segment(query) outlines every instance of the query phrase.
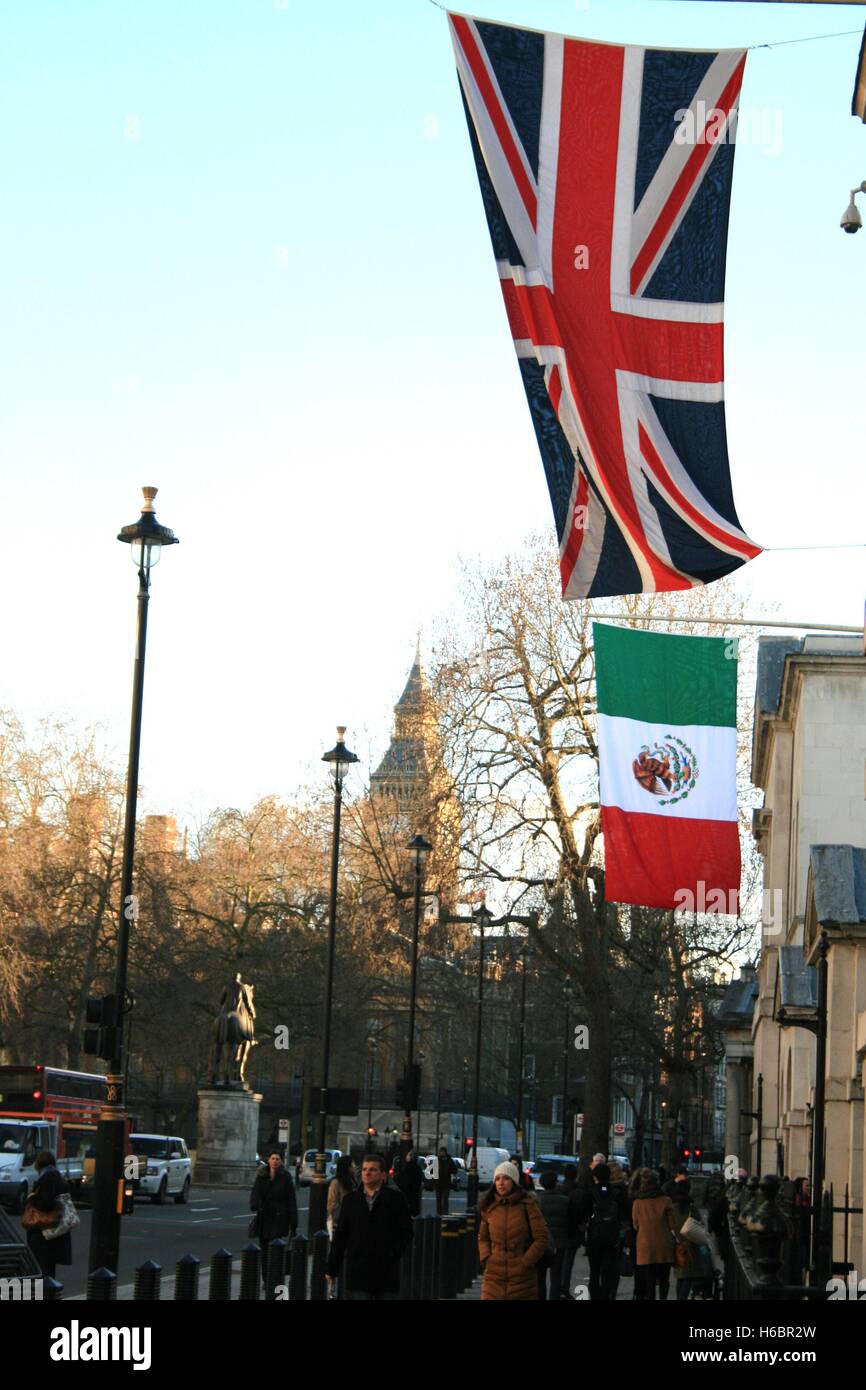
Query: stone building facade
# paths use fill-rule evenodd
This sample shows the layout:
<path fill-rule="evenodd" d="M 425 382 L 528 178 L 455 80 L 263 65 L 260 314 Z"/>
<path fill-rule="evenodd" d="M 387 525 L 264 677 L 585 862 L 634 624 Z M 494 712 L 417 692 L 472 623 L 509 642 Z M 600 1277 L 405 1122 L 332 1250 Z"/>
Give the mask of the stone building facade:
<path fill-rule="evenodd" d="M 756 1112 L 758 1079 L 762 1082 L 761 1167 L 766 1171 L 780 1170 L 790 1177 L 811 1177 L 818 993 L 815 969 L 822 925 L 829 937 L 825 1130 L 826 1178 L 839 1205 L 847 1185 L 850 1206 L 861 1206 L 864 1187 L 863 1068 L 866 1051 L 866 925 L 866 880 L 861 883 L 866 853 L 866 668 L 862 638 L 809 635 L 800 640 L 767 636 L 760 640 L 752 752 L 752 781 L 764 791 L 764 805 L 754 813 L 753 832 L 764 861 L 761 949 L 751 1030 L 752 1099 L 740 1108 Z M 851 1216 L 849 1256 L 857 1268 L 866 1269 L 862 1216 Z M 742 1067 L 749 1051 L 742 1027 L 732 1033 L 729 1061 Z M 758 1120 L 751 1121 L 747 1167 L 754 1172 L 758 1158 Z M 729 1143 L 744 1142 L 735 1116 L 729 1115 Z M 837 1216 L 833 1251 L 839 1251 L 844 1217 Z"/>

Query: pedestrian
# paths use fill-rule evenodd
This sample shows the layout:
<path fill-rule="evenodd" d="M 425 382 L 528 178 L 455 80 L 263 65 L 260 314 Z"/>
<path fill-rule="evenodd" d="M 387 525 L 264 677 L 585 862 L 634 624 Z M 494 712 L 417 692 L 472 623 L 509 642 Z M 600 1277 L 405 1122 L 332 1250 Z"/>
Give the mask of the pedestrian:
<path fill-rule="evenodd" d="M 454 1175 L 457 1170 L 457 1164 L 450 1155 L 447 1148 L 444 1144 L 439 1150 L 436 1160 L 436 1168 L 435 1183 L 437 1207 L 437 1215 L 448 1215 L 450 1193 L 452 1189 Z"/>
<path fill-rule="evenodd" d="M 262 1253 L 262 1280 L 266 1283 L 268 1247 L 271 1241 L 280 1238 L 290 1240 L 294 1238 L 298 1222 L 297 1202 L 294 1185 L 290 1174 L 283 1161 L 281 1150 L 275 1146 L 269 1150 L 267 1157 L 267 1169 L 260 1172 L 254 1181 L 250 1201 L 250 1210 L 257 1213 L 256 1234 Z"/>
<path fill-rule="evenodd" d="M 570 1267 L 568 1273 L 563 1273 L 569 1246 L 569 1238 L 567 1220 L 569 1198 L 558 1183 L 555 1171 L 546 1171 L 541 1176 L 541 1188 L 537 1194 L 536 1199 L 548 1229 L 553 1252 L 549 1265 L 543 1258 L 539 1263 L 539 1298 L 555 1301 L 568 1296 Z M 571 1263 L 574 1257 L 572 1250 Z"/>
<path fill-rule="evenodd" d="M 675 1239 L 671 1199 L 661 1192 L 657 1172 L 643 1167 L 637 1175 L 637 1192 L 632 1205 L 631 1220 L 636 1233 L 636 1269 L 643 1269 L 639 1298 L 654 1302 L 657 1288 L 659 1300 L 667 1300 Z"/>
<path fill-rule="evenodd" d="M 677 1236 L 677 1245 L 675 1253 L 674 1274 L 677 1301 L 688 1300 L 695 1284 L 691 1272 L 692 1245 L 680 1237 L 679 1233 L 685 1223 L 690 1217 L 697 1221 L 699 1214 L 691 1195 L 690 1179 L 678 1172 L 677 1178 L 666 1185 L 667 1195 L 671 1198 L 674 1230 Z"/>
<path fill-rule="evenodd" d="M 571 1280 L 578 1244 L 577 1236 L 571 1218 L 571 1196 L 577 1189 L 578 1166 L 570 1163 L 564 1166 L 561 1190 L 568 1200 L 566 1212 L 566 1244 L 564 1248 L 560 1272 L 561 1290 L 560 1297 L 564 1299 L 571 1299 Z"/>
<path fill-rule="evenodd" d="M 417 1161 L 414 1150 L 409 1149 L 397 1167 L 394 1179 L 395 1184 L 405 1197 L 411 1216 L 415 1217 L 420 1216 L 423 1187 L 423 1173 L 420 1165 Z"/>
<path fill-rule="evenodd" d="M 69 1194 L 69 1186 L 57 1168 L 55 1156 L 49 1150 L 38 1153 L 34 1165 L 38 1176 L 25 1208 L 25 1214 L 28 1207 L 37 1212 L 55 1215 L 59 1222 L 61 1214 L 61 1196 Z M 71 1232 L 67 1231 L 54 1239 L 47 1239 L 44 1234 L 45 1229 L 51 1229 L 51 1222 L 46 1226 L 26 1228 L 27 1245 L 35 1256 L 44 1277 L 54 1278 L 57 1265 L 72 1265 Z"/>
<path fill-rule="evenodd" d="M 479 1204 L 480 1223 L 478 1239 L 479 1257 L 484 1275 L 481 1299 L 503 1301 L 539 1301 L 539 1290 L 536 1266 L 550 1247 L 548 1232 L 536 1198 L 519 1185 L 520 1173 L 514 1162 L 503 1162 L 495 1169 L 493 1185 L 485 1193 Z"/>
<path fill-rule="evenodd" d="M 623 1182 L 612 1184 L 609 1165 L 600 1162 L 592 1169 L 592 1188 L 583 1197 L 582 1220 L 586 1230 L 586 1246 L 590 1268 L 589 1292 L 591 1301 L 615 1301 L 620 1275 L 621 1258 L 625 1231 L 625 1186 Z"/>
<path fill-rule="evenodd" d="M 529 1193 L 534 1192 L 534 1186 L 531 1178 L 529 1174 L 525 1169 L 522 1157 L 516 1153 L 510 1156 L 510 1163 L 516 1167 L 519 1175 L 518 1186 Z"/>
<path fill-rule="evenodd" d="M 347 1193 L 353 1190 L 356 1185 L 355 1178 L 354 1161 L 350 1155 L 342 1155 L 336 1165 L 335 1175 L 328 1186 L 327 1205 L 327 1223 L 329 1234 L 332 1238 L 338 1222 L 342 1202 Z"/>
<path fill-rule="evenodd" d="M 400 1260 L 413 1239 L 413 1226 L 407 1202 L 401 1191 L 386 1184 L 387 1171 L 384 1156 L 377 1154 L 364 1155 L 361 1168 L 361 1185 L 343 1197 L 339 1220 L 331 1246 L 326 1268 L 326 1277 L 329 1283 L 341 1275 L 345 1259 L 346 1299 L 352 1301 L 395 1301 L 399 1298 Z"/>

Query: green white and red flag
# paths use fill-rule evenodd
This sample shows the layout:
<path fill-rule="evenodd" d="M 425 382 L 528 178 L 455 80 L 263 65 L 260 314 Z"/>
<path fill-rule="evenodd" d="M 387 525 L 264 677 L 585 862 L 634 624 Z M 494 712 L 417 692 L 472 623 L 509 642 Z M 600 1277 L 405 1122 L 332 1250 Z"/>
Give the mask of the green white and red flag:
<path fill-rule="evenodd" d="M 605 856 L 605 900 L 660 908 L 735 911 L 741 880 L 736 794 L 736 645 L 728 639 L 671 635 L 593 624 L 596 665 L 601 816 Z"/>

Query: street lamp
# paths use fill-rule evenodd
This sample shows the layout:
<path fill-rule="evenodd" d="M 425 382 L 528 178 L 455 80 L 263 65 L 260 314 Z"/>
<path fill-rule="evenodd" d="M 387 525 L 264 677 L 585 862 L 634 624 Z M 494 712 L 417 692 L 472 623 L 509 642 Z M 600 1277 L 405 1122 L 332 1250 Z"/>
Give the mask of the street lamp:
<path fill-rule="evenodd" d="M 156 521 L 153 504 L 158 488 L 143 487 L 144 500 L 139 521 L 123 528 L 116 539 L 130 546 L 131 557 L 138 570 L 137 629 L 127 778 L 117 958 L 113 1001 L 93 1001 L 102 1005 L 101 1054 L 109 1064 L 105 1100 L 97 1126 L 94 1196 L 89 1255 L 89 1271 L 105 1268 L 117 1274 L 124 1179 L 123 1165 L 127 1116 L 125 1108 L 123 1061 L 123 1019 L 128 1000 L 127 979 L 130 922 L 137 918 L 137 903 L 132 891 L 148 604 L 151 571 L 161 557 L 162 547 L 179 543 L 173 532 Z"/>
<path fill-rule="evenodd" d="M 516 1128 L 516 1152 L 521 1159 L 525 1156 L 524 1151 L 523 1107 L 524 1091 L 523 1084 L 526 1014 L 527 972 L 529 945 L 527 938 L 520 952 L 521 964 L 521 996 L 519 1034 L 519 1049 L 517 1075 L 518 1086 Z"/>
<path fill-rule="evenodd" d="M 475 1207 L 478 1197 L 478 1165 L 477 1160 L 478 1126 L 480 1095 L 480 1077 L 483 1003 L 484 955 L 484 930 L 493 919 L 493 915 L 483 903 L 472 916 L 479 929 L 479 960 L 476 1019 L 475 1064 L 472 1140 L 472 1150 L 467 1181 L 467 1194 L 466 1209 L 471 1210 Z"/>
<path fill-rule="evenodd" d="M 414 1063 L 414 1037 L 417 989 L 418 947 L 423 871 L 426 859 L 432 849 L 431 843 L 417 833 L 406 847 L 415 854 L 414 919 L 412 945 L 409 1022 L 408 1027 L 407 1059 L 404 1086 L 404 1112 L 401 1142 L 401 1158 L 405 1156 L 413 1146 L 412 1125 L 412 1110 L 415 1072 Z"/>
<path fill-rule="evenodd" d="M 570 1013 L 572 1000 L 571 985 L 568 981 L 565 987 L 565 1032 L 563 1050 L 563 1076 L 561 1148 L 563 1153 L 569 1153 L 568 1134 L 568 1107 L 569 1071 L 571 1036 L 570 1029 L 571 1018 Z"/>
<path fill-rule="evenodd" d="M 368 1112 L 368 1119 L 366 1149 L 367 1154 L 373 1152 L 372 1102 L 372 1096 L 375 1062 L 377 1047 L 377 1038 L 372 1034 L 367 1037 L 367 1045 L 369 1056 Z"/>
<path fill-rule="evenodd" d="M 461 1157 L 465 1158 L 466 1136 L 465 1131 L 466 1109 L 466 1097 L 468 1080 L 470 1067 L 468 1059 L 464 1059 L 462 1070 L 463 1079 L 462 1102 L 461 1129 Z"/>
<path fill-rule="evenodd" d="M 335 953 L 340 824 L 343 785 L 350 765 L 359 762 L 358 756 L 347 749 L 344 738 L 346 726 L 337 726 L 337 745 L 322 756 L 322 760 L 330 764 L 335 789 L 330 888 L 329 931 L 324 1016 L 322 1071 L 319 1104 L 318 1146 L 310 1191 L 308 1233 L 310 1237 L 326 1227 L 326 1185 L 327 1181 L 325 1152 L 327 1127 L 332 1005 Z"/>

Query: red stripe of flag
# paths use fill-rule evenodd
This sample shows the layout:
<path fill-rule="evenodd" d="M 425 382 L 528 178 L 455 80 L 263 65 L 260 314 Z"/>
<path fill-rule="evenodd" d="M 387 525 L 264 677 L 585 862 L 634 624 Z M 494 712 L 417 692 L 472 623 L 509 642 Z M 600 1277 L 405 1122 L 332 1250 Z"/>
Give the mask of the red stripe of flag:
<path fill-rule="evenodd" d="M 702 165 L 709 157 L 717 141 L 715 134 L 712 139 L 699 139 L 691 153 L 666 203 L 633 264 L 631 274 L 631 293 L 636 294 L 640 285 L 698 176 Z M 722 110 L 729 116 L 742 83 L 745 61 L 745 55 L 724 88 L 718 104 L 709 115 L 703 133 L 705 138 L 709 122 L 717 111 Z"/>
<path fill-rule="evenodd" d="M 459 37 L 464 54 L 475 79 L 520 194 L 534 227 L 537 219 L 537 199 L 527 176 L 525 168 L 498 99 L 482 56 L 478 49 L 468 21 L 463 16 L 451 15 L 451 21 Z"/>
<path fill-rule="evenodd" d="M 643 424 L 639 422 L 639 437 L 641 454 L 649 469 L 656 479 L 669 493 L 696 527 L 750 559 L 762 553 L 762 548 L 733 534 L 729 531 L 715 524 L 688 501 L 674 482 L 654 446 Z"/>

